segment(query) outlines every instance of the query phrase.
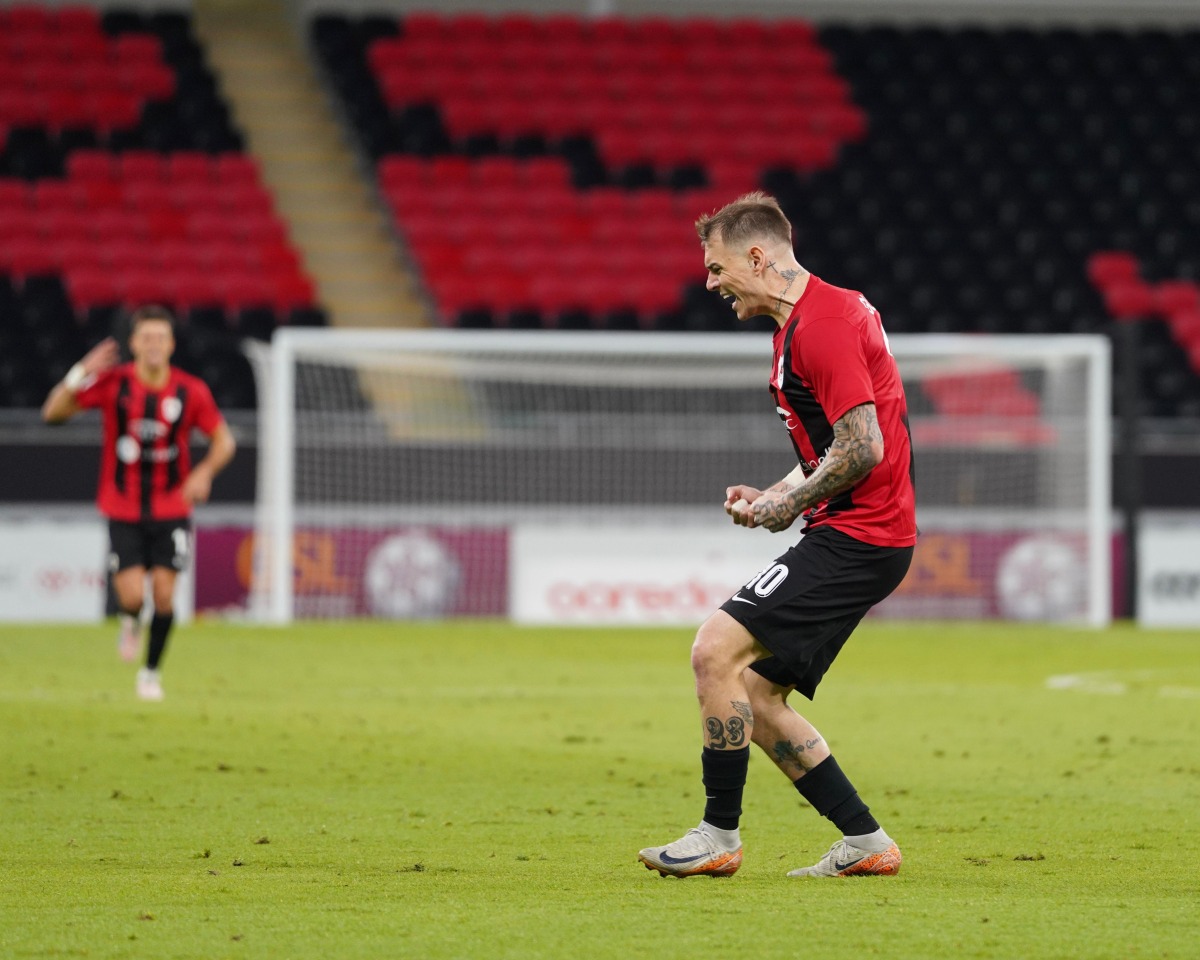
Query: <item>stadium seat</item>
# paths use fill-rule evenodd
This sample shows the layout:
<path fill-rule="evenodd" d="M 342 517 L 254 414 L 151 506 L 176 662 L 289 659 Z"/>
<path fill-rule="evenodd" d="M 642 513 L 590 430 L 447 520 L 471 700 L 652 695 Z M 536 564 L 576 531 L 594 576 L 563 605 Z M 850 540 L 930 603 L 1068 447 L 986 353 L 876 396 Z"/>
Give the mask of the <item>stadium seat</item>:
<path fill-rule="evenodd" d="M 29 384 L 63 372 L 90 344 L 111 333 L 118 307 L 154 300 L 176 306 L 183 321 L 216 309 L 222 334 L 258 309 L 241 327 L 260 337 L 282 322 L 323 323 L 324 315 L 263 183 L 255 160 L 245 154 L 185 13 L 142 13 L 81 7 L 15 6 L 0 9 L 0 298 L 5 311 L 34 323 L 26 340 L 5 340 L 9 351 L 29 350 L 42 374 L 25 379 L 23 390 L 0 390 L 0 403 L 29 399 Z M 179 353 L 195 373 L 201 363 L 225 364 L 227 359 L 208 357 L 203 340 Z M 244 384 L 233 391 L 244 399 Z"/>

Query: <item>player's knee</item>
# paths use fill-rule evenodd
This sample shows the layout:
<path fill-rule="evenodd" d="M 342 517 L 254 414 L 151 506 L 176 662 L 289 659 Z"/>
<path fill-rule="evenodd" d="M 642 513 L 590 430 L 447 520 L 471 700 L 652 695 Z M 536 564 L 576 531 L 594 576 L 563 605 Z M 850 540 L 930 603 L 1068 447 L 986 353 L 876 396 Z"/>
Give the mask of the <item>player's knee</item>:
<path fill-rule="evenodd" d="M 115 590 L 118 607 L 124 612 L 135 615 L 140 613 L 144 604 L 144 591 L 135 587 L 122 587 L 118 585 Z"/>
<path fill-rule="evenodd" d="M 711 676 L 724 674 L 734 669 L 734 659 L 729 640 L 721 631 L 712 627 L 710 623 L 705 623 L 698 631 L 691 650 L 691 664 L 698 683 Z"/>

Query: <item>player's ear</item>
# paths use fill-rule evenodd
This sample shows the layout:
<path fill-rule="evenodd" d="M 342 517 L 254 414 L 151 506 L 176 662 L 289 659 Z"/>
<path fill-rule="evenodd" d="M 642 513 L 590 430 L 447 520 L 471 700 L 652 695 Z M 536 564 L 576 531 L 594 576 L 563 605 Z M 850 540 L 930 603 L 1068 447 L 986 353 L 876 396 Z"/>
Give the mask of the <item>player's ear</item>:
<path fill-rule="evenodd" d="M 762 248 L 756 245 L 751 245 L 748 249 L 746 253 L 748 264 L 756 274 L 761 272 L 765 268 L 765 264 L 768 262 L 765 253 Z"/>

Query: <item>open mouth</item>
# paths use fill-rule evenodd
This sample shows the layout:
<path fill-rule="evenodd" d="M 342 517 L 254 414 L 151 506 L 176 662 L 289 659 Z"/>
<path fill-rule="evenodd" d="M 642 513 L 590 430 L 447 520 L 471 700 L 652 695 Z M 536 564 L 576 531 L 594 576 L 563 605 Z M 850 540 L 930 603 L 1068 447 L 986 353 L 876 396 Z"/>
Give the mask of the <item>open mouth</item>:
<path fill-rule="evenodd" d="M 723 299 L 732 307 L 736 306 L 737 299 L 736 295 L 732 294 L 723 294 Z"/>

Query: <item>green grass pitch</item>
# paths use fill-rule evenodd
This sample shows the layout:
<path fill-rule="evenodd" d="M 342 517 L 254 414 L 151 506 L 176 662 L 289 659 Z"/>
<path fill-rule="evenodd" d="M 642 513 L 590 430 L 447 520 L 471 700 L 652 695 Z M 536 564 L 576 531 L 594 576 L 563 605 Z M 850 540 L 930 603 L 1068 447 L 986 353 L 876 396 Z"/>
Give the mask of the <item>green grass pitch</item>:
<path fill-rule="evenodd" d="M 634 861 L 639 847 L 674 839 L 701 817 L 700 732 L 689 678 L 687 630 L 527 629 L 498 622 L 334 623 L 271 629 L 206 622 L 178 629 L 165 666 L 166 702 L 149 706 L 133 699 L 133 669 L 116 658 L 113 627 L 3 627 L 0 636 L 0 956 L 7 958 L 626 958 L 631 957 L 1150 958 L 1200 955 L 1200 636 L 1119 628 L 1102 633 L 1003 624 L 863 625 L 806 711 L 906 855 L 900 876 L 840 881 L 788 880 L 787 869 L 816 861 L 836 836 L 760 754 L 752 760 L 743 821 L 746 863 L 733 879 L 662 879 Z"/>

